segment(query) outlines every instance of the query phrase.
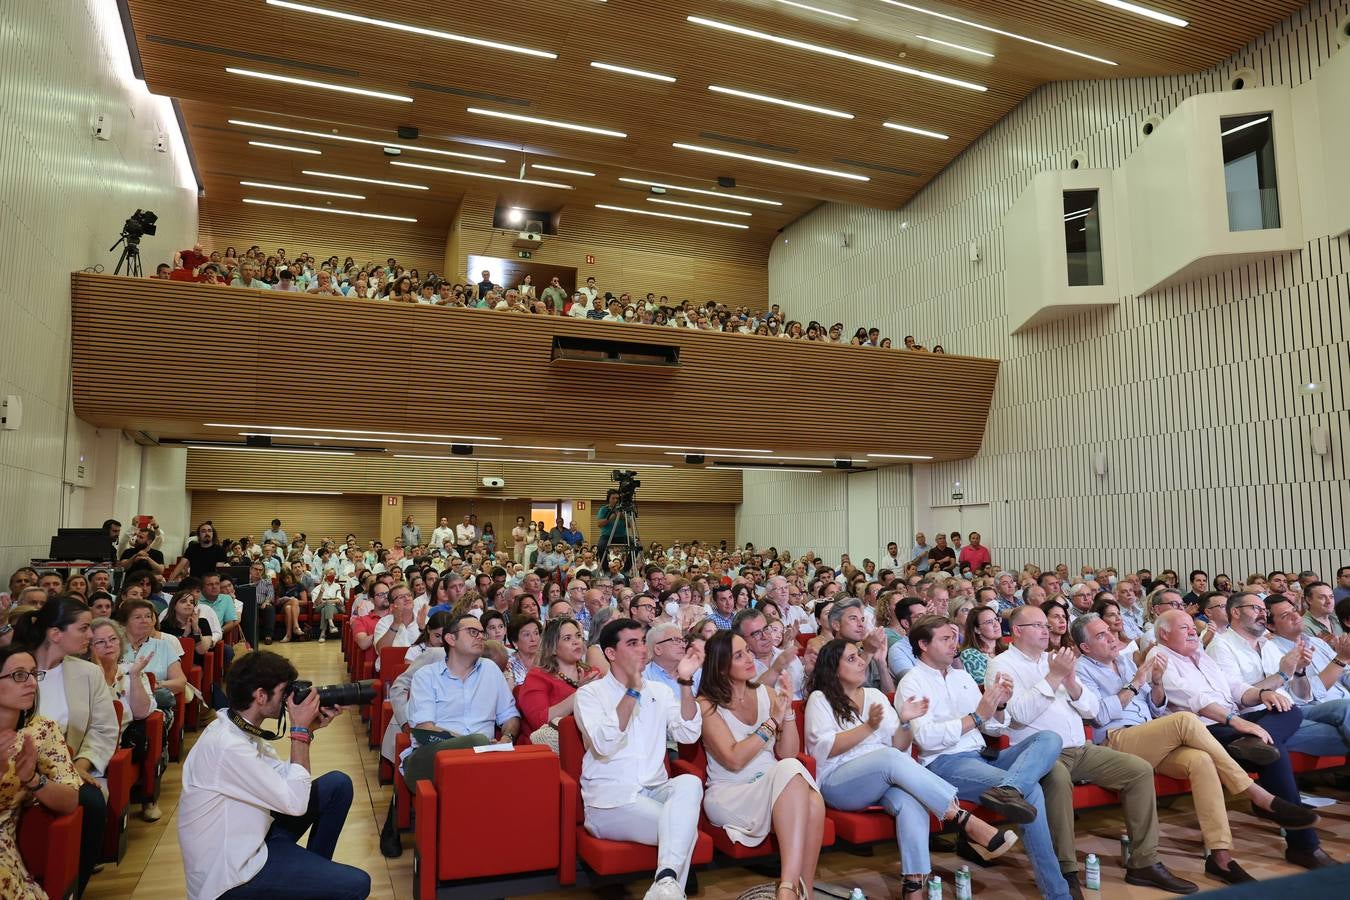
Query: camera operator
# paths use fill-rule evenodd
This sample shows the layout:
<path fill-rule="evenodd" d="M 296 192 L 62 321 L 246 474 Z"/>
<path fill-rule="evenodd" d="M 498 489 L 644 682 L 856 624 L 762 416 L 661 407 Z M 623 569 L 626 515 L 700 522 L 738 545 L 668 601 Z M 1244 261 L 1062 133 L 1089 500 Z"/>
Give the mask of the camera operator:
<path fill-rule="evenodd" d="M 597 512 L 600 538 L 596 555 L 602 571 L 607 570 L 609 561 L 608 555 L 610 544 L 617 544 L 625 547 L 624 553 L 625 566 L 627 562 L 627 543 L 628 539 L 625 520 L 623 516 L 623 506 L 620 501 L 621 493 L 616 487 L 607 490 L 605 503 Z"/>
<path fill-rule="evenodd" d="M 182 765 L 182 792 L 178 828 L 190 900 L 302 898 L 338 900 L 367 898 L 371 884 L 367 872 L 331 861 L 353 797 L 352 780 L 343 772 L 329 772 L 315 779 L 310 774 L 310 743 L 315 732 L 327 725 L 341 710 L 320 708 L 318 691 L 313 688 L 301 703 L 286 695 L 298 672 L 286 658 L 269 651 L 257 651 L 238 658 L 225 677 L 229 705 L 201 735 Z M 258 727 L 263 720 L 282 717 L 283 706 L 290 719 L 290 763 L 281 762 L 269 741 L 276 738 Z M 298 847 L 298 838 L 310 828 L 307 848 Z"/>

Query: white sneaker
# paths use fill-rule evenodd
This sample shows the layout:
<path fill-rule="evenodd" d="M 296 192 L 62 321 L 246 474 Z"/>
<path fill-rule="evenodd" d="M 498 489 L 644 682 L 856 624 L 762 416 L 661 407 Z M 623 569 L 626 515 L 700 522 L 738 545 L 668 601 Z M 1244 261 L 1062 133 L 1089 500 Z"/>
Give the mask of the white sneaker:
<path fill-rule="evenodd" d="M 326 635 L 321 632 L 318 638 L 318 643 L 323 643 L 326 639 Z"/>
<path fill-rule="evenodd" d="M 668 876 L 654 882 L 645 895 L 643 900 L 685 900 L 686 896 L 682 887 L 675 878 Z"/>

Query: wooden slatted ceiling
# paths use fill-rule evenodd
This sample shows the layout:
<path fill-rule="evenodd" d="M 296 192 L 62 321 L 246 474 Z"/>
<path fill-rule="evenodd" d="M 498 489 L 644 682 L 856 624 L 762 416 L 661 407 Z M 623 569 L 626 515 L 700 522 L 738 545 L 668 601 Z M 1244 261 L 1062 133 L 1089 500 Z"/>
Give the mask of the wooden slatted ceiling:
<path fill-rule="evenodd" d="M 221 128 L 229 110 L 256 118 L 287 115 L 316 127 L 391 136 L 399 124 L 418 124 L 428 144 L 505 148 L 575 162 L 624 167 L 711 183 L 718 175 L 733 175 L 745 186 L 798 198 L 845 201 L 889 209 L 904 203 L 960 151 L 1041 83 L 1060 79 L 1107 78 L 1187 72 L 1213 63 L 1303 5 L 1297 0 L 1168 0 L 1163 6 L 1193 23 L 1182 30 L 1089 0 L 1030 0 L 1016 5 L 983 0 L 936 4 L 936 10 L 1116 61 L 1108 66 L 873 0 L 820 0 L 859 19 L 851 23 L 767 0 L 599 3 L 577 0 L 515 8 L 505 28 L 501 5 L 480 0 L 441 6 L 420 0 L 344 1 L 322 6 L 552 51 L 554 60 L 493 51 L 265 5 L 261 0 L 202 0 L 186 18 L 177 7 L 149 0 L 129 0 L 145 78 L 154 92 L 215 105 L 214 122 L 188 112 L 195 140 L 203 124 Z M 702 16 L 986 85 L 981 93 L 690 24 L 686 15 Z M 673 141 L 707 144 L 836 168 L 851 168 L 842 159 L 911 170 L 912 175 L 851 167 L 873 179 L 863 183 L 675 150 Z M 227 64 L 410 95 L 412 105 L 245 78 L 224 72 Z M 619 140 L 467 114 L 471 105 L 614 128 L 630 135 Z M 851 112 L 858 118 L 845 121 L 709 93 L 709 83 L 783 96 Z M 675 76 L 671 84 L 591 69 L 592 58 Z M 946 132 L 952 139 L 943 142 L 881 128 L 885 118 Z M 995 53 L 993 60 L 923 41 L 915 35 L 932 36 Z M 503 165 L 472 163 L 461 167 L 515 176 L 519 160 Z M 567 200 L 589 206 L 598 178 Z M 349 53 L 287 52 L 307 46 L 357 48 Z M 245 27 L 201 31 L 200 22 L 245 23 Z M 362 148 L 361 158 L 385 164 L 378 148 Z M 291 39 L 260 46 L 257 35 L 285 35 Z M 755 150 L 733 142 L 749 140 L 783 149 Z M 222 160 L 211 151 L 206 170 Z"/>
<path fill-rule="evenodd" d="M 596 448 L 608 460 L 619 442 L 741 446 L 802 455 L 863 457 L 867 452 L 927 454 L 939 459 L 965 458 L 979 449 L 997 372 L 996 361 L 672 329 L 328 298 L 79 273 L 72 275 L 75 412 L 94 425 L 148 430 L 167 437 L 223 436 L 201 424 L 215 422 L 463 434 L 469 426 L 515 443 Z M 681 349 L 678 369 L 648 372 L 549 362 L 553 335 L 673 343 Z M 446 387 L 464 373 L 475 375 L 473 397 L 462 397 Z M 944 396 L 940 422 L 928 413 L 922 397 Z M 124 374 L 145 370 L 138 392 L 126 391 Z M 213 348 L 209 372 L 202 367 L 203 347 Z M 820 422 L 843 423 L 814 427 L 809 411 L 819 411 Z M 865 428 L 847 427 L 854 413 L 867 423 Z M 146 347 L 156 348 L 153 366 L 145 366 Z"/>

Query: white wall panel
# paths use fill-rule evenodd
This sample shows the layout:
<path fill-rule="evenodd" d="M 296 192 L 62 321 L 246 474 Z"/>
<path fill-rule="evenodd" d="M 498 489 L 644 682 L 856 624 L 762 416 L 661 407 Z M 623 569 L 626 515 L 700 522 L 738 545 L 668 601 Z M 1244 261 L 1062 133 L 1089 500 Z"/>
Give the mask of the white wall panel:
<path fill-rule="evenodd" d="M 974 459 L 932 466 L 915 484 L 915 507 L 882 524 L 883 539 L 905 519 L 921 528 L 930 508 L 951 504 L 951 483 L 961 480 L 967 504 L 990 504 L 989 543 L 1000 561 L 1203 567 L 1239 576 L 1278 565 L 1330 573 L 1347 560 L 1345 523 L 1350 501 L 1345 443 L 1350 423 L 1350 237 L 1308 231 L 1301 251 L 1256 261 L 1143 296 L 1122 296 L 1116 309 L 1083 313 L 1026 334 L 1010 336 L 1004 320 L 1002 217 L 1037 172 L 1066 167 L 1072 154 L 1084 153 L 1086 167 L 1118 169 L 1143 140 L 1139 127 L 1149 115 L 1167 115 L 1188 96 L 1226 89 L 1231 72 L 1251 66 L 1261 84 L 1298 86 L 1311 80 L 1336 50 L 1335 23 L 1350 11 L 1348 0 L 1319 0 L 1212 70 L 1185 76 L 1058 83 L 1040 88 L 966 151 L 907 206 L 893 213 L 826 204 L 786 229 L 770 255 L 770 297 L 798 319 L 878 326 L 898 344 L 906 333 L 955 353 L 997 357 L 1003 361 L 983 449 Z M 824 555 L 839 542 L 837 505 L 805 502 L 822 476 L 776 475 L 770 490 L 749 473 L 739 521 L 752 539 L 812 547 Z M 1313 455 L 1307 434 L 1317 424 L 1331 429 L 1331 453 Z M 1093 474 L 1095 452 L 1106 454 L 1108 474 Z M 980 244 L 983 262 L 968 262 L 968 243 Z M 841 230 L 857 236 L 851 249 L 837 246 Z M 1299 391 L 1308 380 L 1325 385 L 1319 394 Z"/>
<path fill-rule="evenodd" d="M 70 272 L 100 263 L 111 271 L 117 258 L 106 250 L 118 236 L 123 221 L 138 207 L 158 213 L 158 236 L 143 238 L 142 249 L 147 270 L 193 240 L 196 230 L 196 190 L 179 167 L 181 146 L 161 154 L 153 149 L 158 132 L 176 133 L 170 108 L 132 79 L 115 3 L 110 0 L 19 0 L 0 4 L 0 273 L 0 394 L 20 394 L 25 407 L 22 430 L 0 432 L 0 571 L 8 572 L 34 555 L 46 555 L 49 538 L 60 524 L 97 525 L 107 513 L 93 510 L 83 497 L 62 498 L 69 399 Z M 98 112 L 107 116 L 113 140 L 95 141 L 91 123 Z M 62 510 L 84 511 L 72 521 L 61 523 Z M 127 390 L 135 390 L 134 373 L 128 373 Z"/>

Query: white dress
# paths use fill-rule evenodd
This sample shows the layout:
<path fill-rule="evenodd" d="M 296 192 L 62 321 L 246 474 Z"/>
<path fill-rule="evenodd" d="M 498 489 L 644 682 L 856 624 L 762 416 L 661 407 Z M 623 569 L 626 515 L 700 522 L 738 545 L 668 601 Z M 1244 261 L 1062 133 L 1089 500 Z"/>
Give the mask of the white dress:
<path fill-rule="evenodd" d="M 802 764 L 796 759 L 775 759 L 770 743 L 765 743 L 761 751 L 739 771 L 733 773 L 720 765 L 710 753 L 707 757 L 707 782 L 704 794 L 704 808 L 708 819 L 713 825 L 724 828 L 732 842 L 748 846 L 758 846 L 772 829 L 772 809 L 780 793 L 794 777 L 800 775 L 813 790 L 818 790 L 814 780 Z M 754 724 L 748 725 L 738 719 L 729 709 L 718 707 L 718 713 L 730 731 L 733 741 L 738 742 L 744 739 L 770 717 L 770 701 L 768 689 L 761 685 L 757 689 L 757 711 Z"/>

